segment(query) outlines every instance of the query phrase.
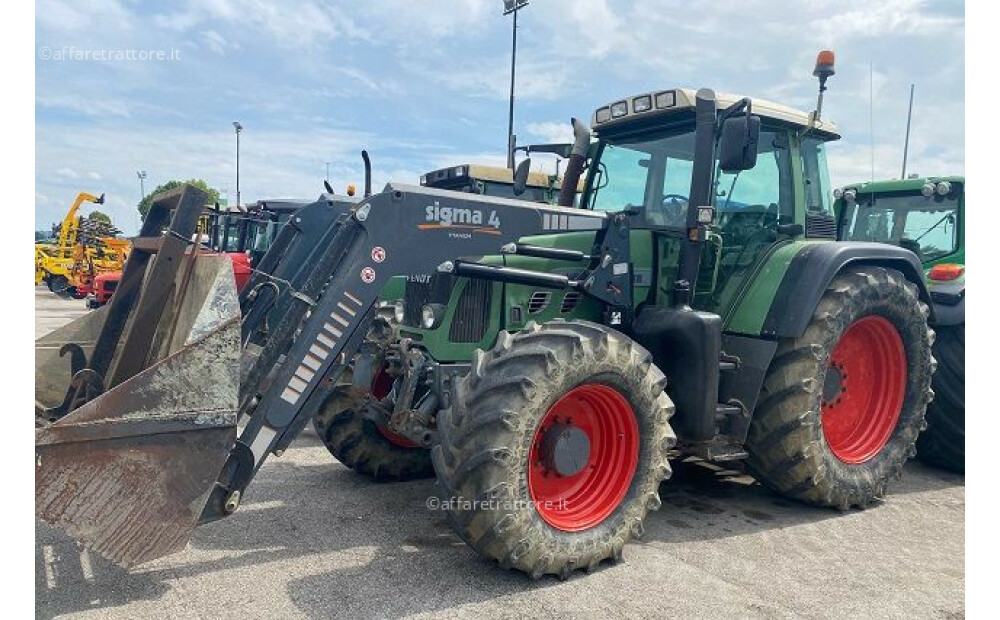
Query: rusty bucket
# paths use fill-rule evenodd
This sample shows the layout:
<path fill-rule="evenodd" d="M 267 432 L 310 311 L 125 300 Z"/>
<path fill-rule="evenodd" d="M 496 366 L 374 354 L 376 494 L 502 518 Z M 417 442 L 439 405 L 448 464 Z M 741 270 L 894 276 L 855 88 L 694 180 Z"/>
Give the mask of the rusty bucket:
<path fill-rule="evenodd" d="M 61 529 L 118 564 L 129 567 L 182 549 L 187 543 L 209 495 L 235 441 L 240 362 L 240 314 L 232 267 L 228 257 L 201 255 L 177 272 L 164 311 L 155 325 L 146 327 L 154 330 L 139 372 L 114 372 L 125 379 L 51 423 L 36 429 L 36 516 Z M 107 305 L 35 341 L 36 412 L 58 406 L 77 370 L 66 355 L 68 345 L 80 356 L 90 355 L 109 311 Z M 111 364 L 138 356 L 117 351 Z"/>

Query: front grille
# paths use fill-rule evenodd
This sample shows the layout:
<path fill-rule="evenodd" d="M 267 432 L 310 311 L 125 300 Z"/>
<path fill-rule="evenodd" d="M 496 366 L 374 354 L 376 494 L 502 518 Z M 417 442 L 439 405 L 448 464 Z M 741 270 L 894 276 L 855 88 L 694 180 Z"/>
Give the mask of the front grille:
<path fill-rule="evenodd" d="M 575 310 L 581 298 L 581 293 L 574 291 L 569 291 L 564 296 L 560 310 L 561 314 L 567 314 Z"/>
<path fill-rule="evenodd" d="M 534 314 L 539 313 L 547 307 L 551 297 L 551 293 L 546 291 L 537 291 L 531 294 L 528 304 L 528 314 Z"/>
<path fill-rule="evenodd" d="M 424 276 L 408 277 L 404 293 L 404 313 L 403 324 L 413 327 L 421 327 L 421 315 L 423 306 L 428 303 L 439 303 L 444 305 L 448 303 L 455 276 L 448 274 L 436 273 L 430 276 Z"/>
<path fill-rule="evenodd" d="M 837 239 L 836 228 L 836 221 L 831 215 L 824 213 L 811 213 L 806 215 L 806 236 L 812 238 Z"/>
<path fill-rule="evenodd" d="M 466 281 L 466 285 L 461 295 L 454 312 L 448 338 L 453 342 L 472 343 L 479 342 L 485 336 L 490 314 L 491 290 L 491 281 L 471 279 Z"/>

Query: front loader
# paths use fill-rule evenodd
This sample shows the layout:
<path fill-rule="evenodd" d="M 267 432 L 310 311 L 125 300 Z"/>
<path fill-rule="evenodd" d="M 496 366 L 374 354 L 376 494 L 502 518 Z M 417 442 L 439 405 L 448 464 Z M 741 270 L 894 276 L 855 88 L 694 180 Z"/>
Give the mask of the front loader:
<path fill-rule="evenodd" d="M 277 238 L 242 295 L 239 334 L 229 311 L 193 323 L 199 334 L 166 339 L 173 347 L 135 351 L 129 337 L 117 349 L 113 376 L 82 346 L 77 357 L 68 330 L 57 343 L 73 355 L 74 385 L 55 421 L 40 431 L 35 512 L 127 567 L 180 548 L 196 525 L 235 513 L 268 455 L 280 455 L 307 423 L 325 416 L 324 442 L 361 429 L 399 449 L 368 453 L 389 471 L 401 455 L 430 464 L 443 490 L 442 504 L 459 536 L 482 555 L 535 576 L 570 574 L 620 557 L 626 542 L 641 535 L 647 512 L 660 508 L 659 485 L 670 476 L 670 459 L 693 455 L 712 462 L 744 461 L 761 483 L 796 500 L 844 509 L 878 501 L 912 452 L 932 392 L 928 295 L 913 254 L 884 244 L 836 243 L 822 144 L 838 137 L 832 124 L 783 106 L 701 90 L 673 89 L 624 98 L 594 112 L 595 141 L 580 122 L 557 206 L 391 183 L 347 213 L 301 213 L 301 226 Z M 194 270 L 181 316 L 231 306 L 235 288 Z M 373 388 L 360 406 L 343 413 L 336 395 L 348 371 L 360 388 Z M 405 277 L 402 312 L 386 318 L 379 310 L 386 286 Z M 832 71 L 832 56 L 820 55 L 821 84 Z M 163 236 L 162 248 L 185 238 L 185 230 Z M 134 316 L 131 330 L 148 331 L 147 319 Z M 149 268 L 157 271 L 166 257 L 161 249 Z M 140 298 L 135 312 L 155 315 Z M 157 285 L 150 275 L 142 299 Z"/>

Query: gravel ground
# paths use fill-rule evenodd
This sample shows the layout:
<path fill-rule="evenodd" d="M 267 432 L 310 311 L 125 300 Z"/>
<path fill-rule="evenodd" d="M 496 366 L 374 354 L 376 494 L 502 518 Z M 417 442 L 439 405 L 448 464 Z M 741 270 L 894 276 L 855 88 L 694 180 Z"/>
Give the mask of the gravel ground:
<path fill-rule="evenodd" d="M 912 462 L 883 505 L 846 513 L 809 507 L 777 497 L 741 473 L 695 463 L 674 463 L 674 477 L 660 488 L 664 508 L 648 517 L 643 539 L 626 547 L 624 561 L 562 582 L 551 577 L 534 582 L 519 573 L 504 571 L 476 555 L 452 534 L 443 514 L 426 507 L 435 490 L 431 481 L 376 485 L 352 473 L 334 460 L 308 431 L 280 458 L 271 458 L 260 472 L 238 512 L 226 520 L 199 528 L 186 551 L 125 572 L 38 521 L 36 535 L 36 615 L 100 618 L 387 617 L 410 616 L 558 617 L 818 617 L 964 618 L 965 478 Z M 42 288 L 36 289 L 36 337 L 85 312 L 82 300 L 61 300 Z"/>

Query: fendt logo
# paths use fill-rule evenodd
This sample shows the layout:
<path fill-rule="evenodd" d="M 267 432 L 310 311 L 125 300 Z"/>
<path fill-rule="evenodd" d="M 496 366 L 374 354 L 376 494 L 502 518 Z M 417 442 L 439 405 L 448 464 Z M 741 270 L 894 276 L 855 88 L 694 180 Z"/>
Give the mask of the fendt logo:
<path fill-rule="evenodd" d="M 441 207 L 437 200 L 433 205 L 428 205 L 425 210 L 425 220 L 430 223 L 418 225 L 420 230 L 449 229 L 449 237 L 458 238 L 470 238 L 476 233 L 499 235 L 501 223 L 500 219 L 495 210 L 491 210 L 487 213 L 482 209 Z"/>

